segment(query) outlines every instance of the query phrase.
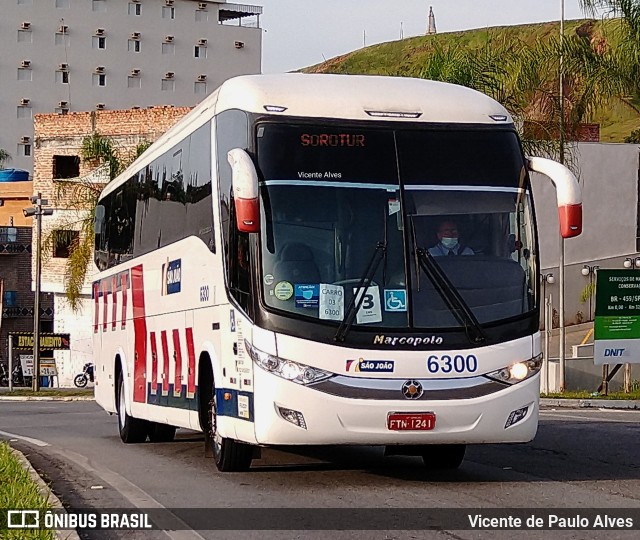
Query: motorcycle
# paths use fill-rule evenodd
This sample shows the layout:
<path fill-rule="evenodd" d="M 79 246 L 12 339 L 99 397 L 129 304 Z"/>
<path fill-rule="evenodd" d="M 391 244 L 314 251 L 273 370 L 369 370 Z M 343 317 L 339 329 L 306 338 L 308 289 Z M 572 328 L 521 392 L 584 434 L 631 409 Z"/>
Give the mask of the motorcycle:
<path fill-rule="evenodd" d="M 23 373 L 22 367 L 20 362 L 18 362 L 13 369 L 12 373 L 12 377 L 13 385 L 27 387 L 31 387 L 33 382 L 33 377 L 29 376 L 25 376 Z"/>
<path fill-rule="evenodd" d="M 8 386 L 9 384 L 9 378 L 8 371 L 4 364 L 0 364 L 0 386 Z"/>
<path fill-rule="evenodd" d="M 90 380 L 93 384 L 94 380 L 94 367 L 93 363 L 86 363 L 83 368 L 83 372 L 77 375 L 74 379 L 74 383 L 76 387 L 80 388 L 84 388 Z"/>

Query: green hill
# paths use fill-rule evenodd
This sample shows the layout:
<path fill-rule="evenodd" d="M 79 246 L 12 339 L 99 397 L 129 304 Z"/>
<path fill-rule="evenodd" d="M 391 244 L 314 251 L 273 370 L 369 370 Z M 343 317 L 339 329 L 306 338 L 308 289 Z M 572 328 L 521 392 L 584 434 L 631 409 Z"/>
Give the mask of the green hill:
<path fill-rule="evenodd" d="M 487 28 L 425 36 L 419 36 L 370 46 L 300 70 L 309 73 L 372 74 L 402 76 L 418 76 L 422 66 L 435 47 L 446 48 L 453 46 L 474 49 L 486 47 L 487 43 L 508 43 L 519 40 L 531 45 L 539 41 L 546 41 L 559 35 L 559 22 Z M 620 142 L 634 130 L 640 128 L 640 115 L 631 108 L 621 103 L 613 103 L 604 109 L 596 112 L 588 121 L 600 124 L 601 142 Z M 615 48 L 614 40 L 616 20 L 586 20 L 566 21 L 565 26 L 566 35 L 575 34 Z M 549 69 L 557 69 L 556 65 Z"/>

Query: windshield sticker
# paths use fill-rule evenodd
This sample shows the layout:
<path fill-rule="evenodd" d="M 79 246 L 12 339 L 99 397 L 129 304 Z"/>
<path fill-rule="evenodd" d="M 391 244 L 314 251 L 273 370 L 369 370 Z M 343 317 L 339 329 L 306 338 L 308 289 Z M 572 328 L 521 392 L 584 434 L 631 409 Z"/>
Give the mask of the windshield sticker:
<path fill-rule="evenodd" d="M 346 360 L 346 372 L 381 373 L 392 373 L 394 370 L 394 361 L 390 360 L 367 360 L 360 358 L 357 360 Z"/>
<path fill-rule="evenodd" d="M 357 313 L 356 320 L 357 324 L 362 324 L 377 323 L 382 321 L 381 305 L 380 301 L 379 286 L 369 286 L 366 291 L 362 290 L 357 294 L 356 301 L 358 303 L 364 293 L 364 298 Z M 359 290 L 356 286 L 354 289 L 354 295 Z"/>
<path fill-rule="evenodd" d="M 293 296 L 294 290 L 293 286 L 290 282 L 284 281 L 280 281 L 282 282 L 277 283 L 274 289 L 274 294 L 277 299 L 283 301 L 289 300 Z"/>
<path fill-rule="evenodd" d="M 390 199 L 388 202 L 389 211 L 389 215 L 397 214 L 400 210 L 400 201 L 396 199 Z"/>
<path fill-rule="evenodd" d="M 319 306 L 319 294 L 320 286 L 317 284 L 295 284 L 295 308 L 310 308 L 317 309 Z"/>
<path fill-rule="evenodd" d="M 263 280 L 265 285 L 269 286 L 273 284 L 274 282 L 274 276 L 271 274 L 266 274 Z"/>
<path fill-rule="evenodd" d="M 407 312 L 407 294 L 405 289 L 384 289 L 384 301 L 385 311 L 390 312 Z"/>
<path fill-rule="evenodd" d="M 341 285 L 320 284 L 319 309 L 319 318 L 326 320 L 335 320 L 342 321 L 344 318 L 344 289 Z"/>

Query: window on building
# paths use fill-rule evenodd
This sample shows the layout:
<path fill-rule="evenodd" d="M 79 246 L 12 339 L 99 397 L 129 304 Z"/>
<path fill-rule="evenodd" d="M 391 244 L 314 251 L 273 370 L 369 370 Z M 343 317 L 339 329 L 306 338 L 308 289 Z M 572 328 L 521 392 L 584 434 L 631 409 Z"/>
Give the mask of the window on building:
<path fill-rule="evenodd" d="M 14 227 L 0 227 L 0 242 L 5 243 L 12 242 L 16 242 L 17 238 L 17 229 Z"/>
<path fill-rule="evenodd" d="M 175 44 L 171 42 L 169 43 L 162 43 L 162 54 L 173 55 L 175 54 Z"/>
<path fill-rule="evenodd" d="M 18 106 L 17 109 L 17 118 L 20 119 L 31 119 L 32 117 L 32 108 L 27 106 Z"/>
<path fill-rule="evenodd" d="M 175 19 L 175 8 L 172 6 L 162 6 L 162 18 L 165 19 Z"/>
<path fill-rule="evenodd" d="M 128 79 L 128 88 L 141 88 L 141 78 L 138 76 L 129 76 Z"/>
<path fill-rule="evenodd" d="M 100 73 L 96 74 L 95 72 L 93 75 L 93 86 L 98 86 L 102 87 L 106 86 L 106 74 Z"/>
<path fill-rule="evenodd" d="M 172 92 L 175 91 L 175 80 L 171 78 L 172 79 L 163 78 L 162 81 L 161 86 L 161 90 L 164 91 L 168 91 Z"/>
<path fill-rule="evenodd" d="M 29 29 L 20 29 L 19 31 L 18 29 L 17 41 L 23 43 L 32 43 L 32 31 Z"/>
<path fill-rule="evenodd" d="M 69 41 L 69 35 L 68 33 L 56 32 L 54 41 L 56 46 L 61 45 L 68 47 L 70 42 Z"/>
<path fill-rule="evenodd" d="M 65 70 L 63 71 L 60 70 L 56 71 L 55 76 L 56 83 L 67 84 L 69 83 L 69 72 Z"/>
<path fill-rule="evenodd" d="M 66 179 L 79 177 L 80 173 L 80 160 L 79 156 L 73 155 L 53 155 L 53 179 Z"/>
<path fill-rule="evenodd" d="M 208 11 L 204 10 L 196 9 L 195 12 L 195 21 L 198 22 L 208 22 L 209 19 L 209 15 Z"/>
<path fill-rule="evenodd" d="M 77 245 L 79 237 L 79 232 L 70 230 L 53 230 L 53 258 L 68 258 Z"/>
<path fill-rule="evenodd" d="M 199 58 L 206 59 L 207 57 L 207 47 L 205 46 L 197 46 L 199 45 L 195 46 L 194 55 L 195 58 Z"/>
<path fill-rule="evenodd" d="M 32 70 L 28 68 L 18 68 L 17 77 L 18 81 L 32 81 Z"/>
<path fill-rule="evenodd" d="M 95 49 L 106 49 L 106 37 L 102 36 L 93 36 L 92 39 L 92 48 Z"/>
<path fill-rule="evenodd" d="M 92 11 L 97 12 L 105 12 L 107 11 L 106 0 L 92 0 Z"/>
<path fill-rule="evenodd" d="M 31 5 L 33 4 L 33 0 L 18 0 L 17 3 L 19 5 Z"/>
<path fill-rule="evenodd" d="M 31 156 L 31 144 L 22 144 L 22 143 L 18 145 L 18 154 L 24 157 L 28 157 Z"/>
<path fill-rule="evenodd" d="M 207 86 L 206 82 L 198 81 L 196 81 L 194 85 L 194 90 L 195 94 L 204 96 L 207 92 Z"/>
<path fill-rule="evenodd" d="M 4 291 L 3 296 L 3 307 L 13 307 L 17 306 L 17 291 Z"/>
<path fill-rule="evenodd" d="M 128 5 L 128 14 L 131 15 L 139 16 L 141 15 L 141 11 L 142 5 L 139 3 L 130 2 Z"/>
<path fill-rule="evenodd" d="M 58 8 L 69 8 L 70 6 L 70 0 L 55 0 L 55 7 Z"/>
<path fill-rule="evenodd" d="M 128 51 L 131 52 L 140 52 L 141 48 L 141 44 L 140 40 L 136 39 L 129 39 L 128 42 Z"/>

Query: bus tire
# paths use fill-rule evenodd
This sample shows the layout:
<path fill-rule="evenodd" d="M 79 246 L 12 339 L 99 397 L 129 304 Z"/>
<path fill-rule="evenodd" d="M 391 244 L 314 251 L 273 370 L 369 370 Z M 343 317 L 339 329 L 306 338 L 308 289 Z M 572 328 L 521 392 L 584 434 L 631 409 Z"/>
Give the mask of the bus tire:
<path fill-rule="evenodd" d="M 251 445 L 228 438 L 222 437 L 217 433 L 216 426 L 216 400 L 214 391 L 214 396 L 210 399 L 208 416 L 209 422 L 208 430 L 209 430 L 208 436 L 211 442 L 215 464 L 219 471 L 224 472 L 237 472 L 249 470 L 253 456 L 253 449 Z"/>
<path fill-rule="evenodd" d="M 444 469 L 451 470 L 459 468 L 463 461 L 466 450 L 466 445 L 462 444 L 445 444 L 443 445 L 427 445 L 423 447 L 421 454 L 426 468 L 431 469 Z"/>
<path fill-rule="evenodd" d="M 174 440 L 177 427 L 171 425 L 155 422 L 151 422 L 149 433 L 149 438 L 150 442 L 156 443 L 167 442 L 171 442 Z"/>
<path fill-rule="evenodd" d="M 123 442 L 128 444 L 133 443 L 140 443 L 145 442 L 150 430 L 150 423 L 144 420 L 135 418 L 126 413 L 124 379 L 121 372 L 119 378 L 117 402 L 118 424 L 120 437 Z"/>

